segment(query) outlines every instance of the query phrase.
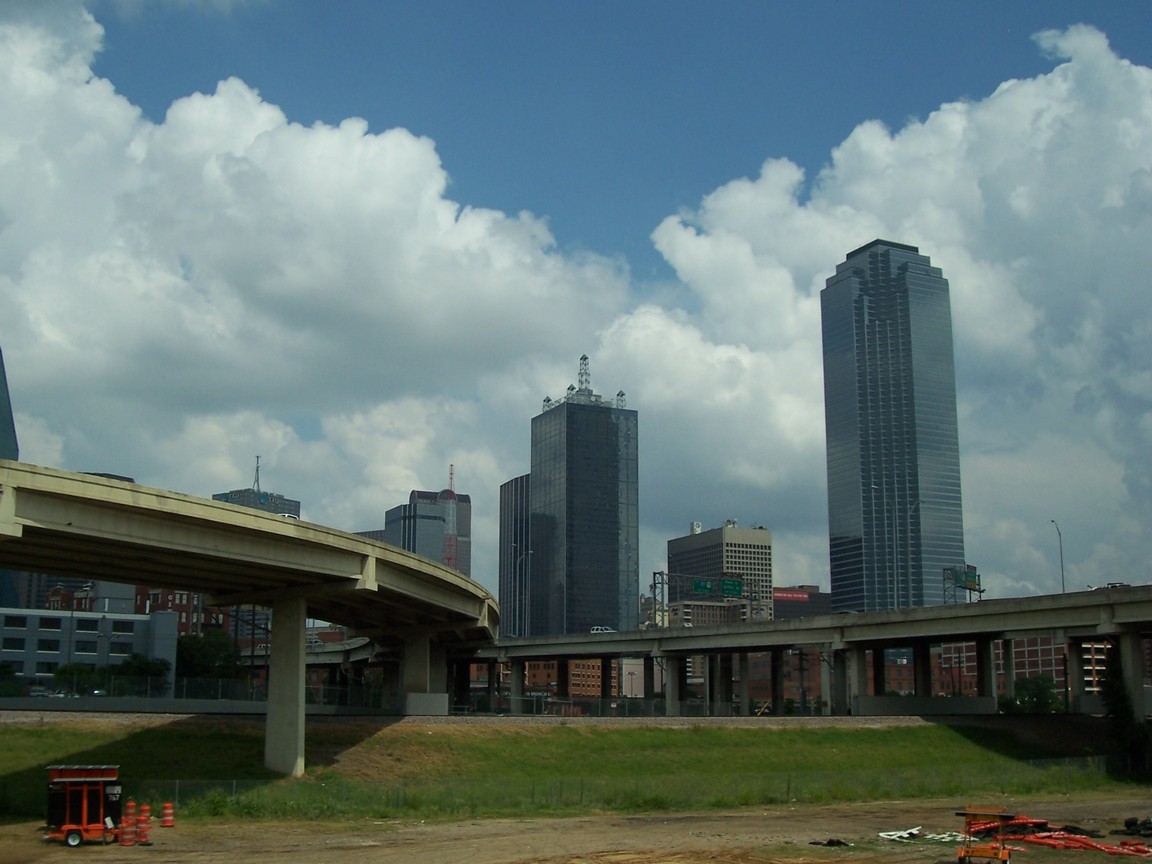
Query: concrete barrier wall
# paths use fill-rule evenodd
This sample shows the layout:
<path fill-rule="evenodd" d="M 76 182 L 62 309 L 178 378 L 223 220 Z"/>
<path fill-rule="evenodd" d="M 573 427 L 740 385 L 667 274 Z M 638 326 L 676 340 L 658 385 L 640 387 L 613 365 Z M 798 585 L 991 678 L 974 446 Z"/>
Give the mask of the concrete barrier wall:
<path fill-rule="evenodd" d="M 997 700 L 992 697 L 971 697 L 857 696 L 852 699 L 852 713 L 857 716 L 943 715 L 996 714 L 998 710 Z"/>
<path fill-rule="evenodd" d="M 178 714 L 228 714 L 265 715 L 268 703 L 261 701 L 118 697 L 78 697 L 68 698 L 34 697 L 11 697 L 0 699 L 0 710 L 27 711 Z M 395 716 L 397 712 L 386 709 L 329 705 L 305 705 L 307 716 Z"/>

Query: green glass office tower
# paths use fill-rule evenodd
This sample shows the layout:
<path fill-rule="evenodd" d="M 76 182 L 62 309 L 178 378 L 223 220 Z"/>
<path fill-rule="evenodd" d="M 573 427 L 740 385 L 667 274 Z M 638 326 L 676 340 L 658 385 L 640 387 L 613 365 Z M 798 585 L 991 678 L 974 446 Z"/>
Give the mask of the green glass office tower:
<path fill-rule="evenodd" d="M 942 604 L 945 598 L 943 568 L 965 563 L 952 332 L 948 281 L 916 247 L 878 239 L 848 254 L 821 291 L 832 605 L 836 611 L 868 611 Z"/>
<path fill-rule="evenodd" d="M 639 582 L 638 475 L 637 412 L 624 407 L 623 392 L 610 402 L 593 393 L 589 385 L 586 356 L 581 358 L 579 387 L 570 387 L 567 396 L 559 401 L 546 400 L 543 412 L 532 419 L 529 504 L 530 567 L 528 630 L 530 635 L 557 635 L 588 632 L 596 625 L 624 631 L 638 627 Z"/>

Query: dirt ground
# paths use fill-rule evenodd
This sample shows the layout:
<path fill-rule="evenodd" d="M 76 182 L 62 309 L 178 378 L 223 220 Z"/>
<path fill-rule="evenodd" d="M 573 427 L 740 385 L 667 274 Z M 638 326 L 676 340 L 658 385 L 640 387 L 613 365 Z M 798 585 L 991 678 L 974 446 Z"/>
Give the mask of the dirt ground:
<path fill-rule="evenodd" d="M 970 802 L 930 801 L 786 806 L 701 815 L 672 814 L 636 816 L 609 815 L 560 819 L 474 820 L 448 824 L 429 824 L 407 821 L 367 821 L 336 823 L 178 823 L 172 829 L 153 828 L 151 847 L 87 846 L 71 851 L 59 843 L 42 841 L 37 824 L 0 826 L 0 861 L 4 864 L 58 864 L 97 860 L 103 864 L 238 864 L 270 864 L 286 860 L 319 864 L 378 864 L 384 860 L 412 864 L 750 864 L 814 864 L 849 861 L 855 864 L 904 864 L 955 861 L 955 842 L 899 842 L 878 838 L 879 832 L 921 827 L 924 833 L 953 832 L 963 827 L 955 811 L 969 805 L 991 807 L 1046 820 L 1055 826 L 1070 824 L 1106 833 L 1123 826 L 1124 818 L 1152 816 L 1152 794 L 1148 798 L 1117 800 L 1050 798 Z M 1014 854 L 1026 864 L 1048 864 L 1054 860 L 1053 852 L 1031 847 Z M 1081 864 L 1107 860 L 1103 853 L 1055 852 L 1055 859 Z M 823 845 L 832 838 L 850 846 Z"/>

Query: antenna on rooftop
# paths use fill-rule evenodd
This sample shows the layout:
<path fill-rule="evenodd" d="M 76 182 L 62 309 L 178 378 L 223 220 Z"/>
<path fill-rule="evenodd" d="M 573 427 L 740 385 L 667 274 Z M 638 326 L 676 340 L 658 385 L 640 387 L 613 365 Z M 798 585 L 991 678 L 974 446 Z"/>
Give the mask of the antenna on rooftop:
<path fill-rule="evenodd" d="M 590 382 L 589 359 L 587 355 L 583 354 L 580 358 L 579 364 L 578 381 L 578 389 L 582 391 L 586 391 L 590 390 Z"/>
<path fill-rule="evenodd" d="M 256 463 L 255 474 L 252 488 L 258 493 L 260 493 L 260 480 L 259 476 L 260 472 L 260 456 L 256 455 Z"/>

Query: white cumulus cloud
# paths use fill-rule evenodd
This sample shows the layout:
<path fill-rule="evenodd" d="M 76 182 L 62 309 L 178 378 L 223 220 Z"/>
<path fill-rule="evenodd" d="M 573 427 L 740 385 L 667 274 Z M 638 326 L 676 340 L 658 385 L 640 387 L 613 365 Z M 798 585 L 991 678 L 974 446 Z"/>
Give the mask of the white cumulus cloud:
<path fill-rule="evenodd" d="M 592 356 L 593 387 L 611 397 L 620 388 L 640 414 L 642 571 L 662 567 L 665 542 L 693 522 L 763 524 L 775 533 L 778 584 L 828 583 L 819 290 L 847 251 L 878 237 L 916 244 L 952 283 L 968 550 L 993 595 L 1056 590 L 1054 518 L 1063 528 L 1069 585 L 1145 580 L 1152 518 L 1152 304 L 1147 300 L 1152 216 L 1152 71 L 1116 57 L 1103 34 L 1085 25 L 1036 37 L 1053 69 L 892 129 L 864 117 L 812 179 L 787 159 L 767 159 L 757 177 L 735 178 L 654 228 L 653 241 L 681 282 L 670 291 L 636 285 L 618 259 L 561 252 L 542 214 L 501 212 L 449 198 L 449 173 L 433 141 L 403 128 L 373 130 L 361 119 L 304 127 L 259 95 L 259 81 L 223 80 L 212 92 L 186 94 L 155 124 L 90 69 L 103 39 L 99 24 L 78 4 L 15 3 L 0 11 L 0 330 L 25 458 L 79 470 L 103 470 L 203 496 L 248 484 L 259 454 L 264 487 L 304 501 L 304 517 L 352 530 L 382 527 L 384 510 L 406 500 L 410 488 L 442 489 L 453 463 L 457 489 L 473 498 L 475 575 L 494 591 L 498 484 L 528 469 L 529 418 L 575 379 L 579 354 Z"/>

